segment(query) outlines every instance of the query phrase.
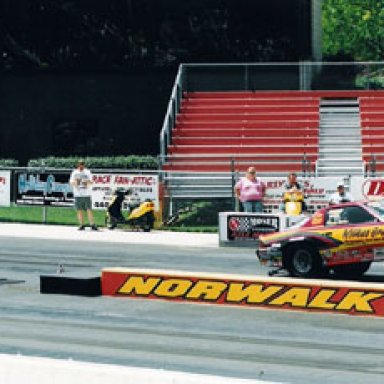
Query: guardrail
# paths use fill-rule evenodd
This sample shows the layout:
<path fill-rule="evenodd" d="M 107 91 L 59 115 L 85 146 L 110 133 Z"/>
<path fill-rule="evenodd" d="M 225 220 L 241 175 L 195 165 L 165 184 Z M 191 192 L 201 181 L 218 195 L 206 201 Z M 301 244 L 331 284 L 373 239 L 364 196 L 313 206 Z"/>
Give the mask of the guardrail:
<path fill-rule="evenodd" d="M 172 128 L 175 126 L 177 114 L 179 112 L 181 103 L 183 88 L 183 65 L 180 65 L 178 70 L 173 88 L 171 94 L 164 120 L 160 135 L 160 161 L 166 154 L 167 148 L 171 142 L 171 136 Z M 161 167 L 161 160 L 160 165 Z"/>

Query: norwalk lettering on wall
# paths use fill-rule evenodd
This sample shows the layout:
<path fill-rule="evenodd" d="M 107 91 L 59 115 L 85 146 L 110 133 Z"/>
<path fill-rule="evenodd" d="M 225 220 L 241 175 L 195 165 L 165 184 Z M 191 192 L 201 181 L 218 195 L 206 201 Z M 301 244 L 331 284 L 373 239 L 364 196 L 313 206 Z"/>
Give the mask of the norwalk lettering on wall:
<path fill-rule="evenodd" d="M 320 311 L 361 315 L 384 316 L 384 289 L 374 289 L 361 287 L 327 286 L 322 286 L 282 282 L 278 279 L 273 278 L 269 281 L 242 281 L 225 278 L 221 279 L 205 277 L 175 276 L 157 274 L 120 272 L 104 270 L 102 276 L 102 286 L 103 294 L 108 295 L 154 299 L 173 300 L 187 302 L 234 305 L 252 307 L 314 311 Z"/>

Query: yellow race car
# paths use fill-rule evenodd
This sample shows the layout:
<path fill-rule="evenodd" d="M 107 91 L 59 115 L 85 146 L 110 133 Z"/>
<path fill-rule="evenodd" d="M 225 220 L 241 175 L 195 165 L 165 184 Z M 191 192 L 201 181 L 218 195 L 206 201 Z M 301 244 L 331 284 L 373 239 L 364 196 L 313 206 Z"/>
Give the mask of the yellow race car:
<path fill-rule="evenodd" d="M 321 276 L 330 271 L 342 277 L 358 277 L 366 272 L 373 261 L 384 261 L 384 206 L 376 202 L 351 202 L 327 207 L 320 210 L 284 231 L 259 236 L 259 247 L 256 252 L 261 263 L 287 270 L 292 277 L 314 277 Z"/>

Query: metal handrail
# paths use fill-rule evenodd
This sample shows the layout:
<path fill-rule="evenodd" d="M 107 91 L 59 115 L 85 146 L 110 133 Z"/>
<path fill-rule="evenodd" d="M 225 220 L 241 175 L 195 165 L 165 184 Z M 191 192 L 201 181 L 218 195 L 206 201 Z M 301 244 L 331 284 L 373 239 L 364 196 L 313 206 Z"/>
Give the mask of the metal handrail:
<path fill-rule="evenodd" d="M 161 132 L 160 133 L 160 162 L 166 154 L 167 148 L 171 141 L 171 131 L 176 122 L 177 113 L 178 113 L 180 109 L 182 96 L 183 92 L 183 64 L 181 64 L 178 69 L 176 77 L 172 90 L 170 99 L 168 105 Z"/>

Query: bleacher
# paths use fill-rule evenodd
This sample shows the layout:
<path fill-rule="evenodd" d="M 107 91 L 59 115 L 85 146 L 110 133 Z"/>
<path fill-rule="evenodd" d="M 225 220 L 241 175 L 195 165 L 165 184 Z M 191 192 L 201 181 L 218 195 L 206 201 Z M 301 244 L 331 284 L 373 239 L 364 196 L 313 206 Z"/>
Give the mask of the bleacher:
<path fill-rule="evenodd" d="M 177 171 L 196 171 L 229 172 L 234 163 L 235 169 L 241 171 L 251 165 L 256 166 L 259 173 L 276 174 L 291 171 L 302 172 L 304 159 L 309 162 L 312 171 L 317 158 L 319 115 L 319 98 L 306 95 L 301 92 L 192 92 L 185 93 L 172 135 L 172 141 L 168 149 L 167 160 L 163 169 Z"/>
<path fill-rule="evenodd" d="M 191 196 L 230 196 L 234 173 L 242 174 L 248 166 L 255 166 L 260 176 L 284 176 L 293 171 L 301 175 L 315 175 L 315 168 L 319 153 L 320 101 L 325 98 L 340 100 L 354 98 L 359 101 L 361 122 L 362 148 L 362 160 L 369 164 L 374 155 L 378 174 L 384 170 L 384 91 L 347 90 L 349 91 L 279 91 L 241 92 L 184 92 L 163 163 L 162 169 L 167 172 L 165 179 L 170 193 L 174 196 L 186 197 Z"/>
<path fill-rule="evenodd" d="M 375 163 L 373 166 L 375 172 L 379 174 L 384 172 L 384 91 L 375 91 L 374 93 L 366 96 L 360 97 L 360 112 L 361 120 L 362 144 L 363 160 L 369 165 L 374 159 Z"/>

